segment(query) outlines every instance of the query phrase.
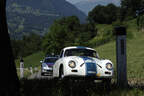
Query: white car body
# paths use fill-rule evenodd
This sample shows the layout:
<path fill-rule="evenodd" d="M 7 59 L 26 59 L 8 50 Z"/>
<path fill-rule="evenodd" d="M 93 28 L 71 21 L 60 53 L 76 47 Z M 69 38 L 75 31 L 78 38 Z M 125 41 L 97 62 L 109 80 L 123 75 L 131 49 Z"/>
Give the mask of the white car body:
<path fill-rule="evenodd" d="M 76 46 L 72 47 L 67 47 L 63 49 L 60 55 L 60 57 L 55 63 L 53 66 L 53 77 L 60 77 L 60 69 L 62 65 L 63 75 L 62 77 L 78 77 L 76 76 L 81 77 L 94 77 L 95 79 L 106 78 L 112 78 L 113 74 L 113 65 L 111 61 L 106 59 L 99 59 L 98 56 L 94 57 L 84 56 L 65 56 L 67 50 L 72 50 L 76 49 L 81 50 L 85 50 L 85 49 L 89 51 L 93 51 L 96 52 L 94 49 L 86 47 L 79 47 Z M 71 61 L 74 61 L 76 65 L 76 67 L 75 68 L 71 68 L 69 65 L 70 60 Z M 106 66 L 107 64 L 111 64 L 112 66 L 112 68 L 111 69 L 107 69 Z M 98 55 L 97 53 L 95 54 Z"/>

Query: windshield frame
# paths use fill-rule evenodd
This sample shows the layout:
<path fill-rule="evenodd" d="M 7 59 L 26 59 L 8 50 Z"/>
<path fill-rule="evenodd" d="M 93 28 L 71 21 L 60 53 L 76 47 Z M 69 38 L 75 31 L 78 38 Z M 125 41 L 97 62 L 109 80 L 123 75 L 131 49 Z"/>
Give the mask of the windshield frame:
<path fill-rule="evenodd" d="M 50 57 L 52 58 L 45 58 L 43 62 L 46 63 L 54 63 L 59 59 L 55 57 Z M 45 61 L 50 60 L 53 59 L 52 61 L 48 62 Z M 55 62 L 54 60 L 55 58 Z"/>
<path fill-rule="evenodd" d="M 69 57 L 69 56 L 83 56 L 83 57 L 95 57 L 95 58 L 99 58 L 99 56 L 98 55 L 97 52 L 95 50 L 91 50 L 91 49 L 83 49 L 83 48 L 72 48 L 72 49 L 67 49 L 67 50 L 65 50 L 65 52 L 64 52 L 64 57 Z M 84 52 L 85 51 L 85 52 L 88 52 L 88 51 L 94 52 L 95 53 L 95 56 L 93 55 L 93 56 L 92 55 L 88 55 L 89 53 L 88 54 L 86 53 L 87 55 L 73 55 L 73 54 L 72 55 L 68 55 L 69 54 L 68 51 L 70 52 L 70 50 L 75 50 L 73 52 L 75 51 L 76 52 L 77 51 L 78 52 L 79 51 L 80 52 L 80 51 L 82 52 L 83 51 Z M 77 51 L 77 50 L 79 50 Z M 85 53 L 84 53 L 85 54 Z"/>

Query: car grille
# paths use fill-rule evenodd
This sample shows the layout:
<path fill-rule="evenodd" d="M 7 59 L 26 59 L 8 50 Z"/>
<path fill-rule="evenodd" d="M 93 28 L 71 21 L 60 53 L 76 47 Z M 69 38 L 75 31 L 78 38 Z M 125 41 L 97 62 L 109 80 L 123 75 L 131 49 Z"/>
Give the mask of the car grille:
<path fill-rule="evenodd" d="M 96 64 L 94 63 L 86 63 L 86 71 L 87 75 L 96 75 Z"/>
<path fill-rule="evenodd" d="M 50 68 L 54 67 L 52 65 L 48 65 L 49 69 Z"/>

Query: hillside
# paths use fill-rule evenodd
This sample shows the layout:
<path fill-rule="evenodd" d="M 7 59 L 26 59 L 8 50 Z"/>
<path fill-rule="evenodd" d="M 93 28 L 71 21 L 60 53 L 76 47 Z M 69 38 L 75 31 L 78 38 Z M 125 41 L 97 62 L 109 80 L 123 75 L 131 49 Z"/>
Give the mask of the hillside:
<path fill-rule="evenodd" d="M 27 1 L 25 0 L 8 0 L 7 3 L 7 19 L 9 30 L 9 34 L 10 32 L 11 37 L 16 38 L 20 38 L 24 35 L 28 35 L 31 32 L 36 33 L 42 35 L 44 35 L 45 31 L 46 33 L 49 27 L 53 22 L 55 20 L 64 16 L 72 16 L 74 15 L 80 18 L 81 23 L 84 23 L 86 18 L 85 14 L 79 10 L 73 5 L 69 3 L 64 0 L 36 0 L 38 1 L 32 0 Z"/>
<path fill-rule="evenodd" d="M 144 79 L 143 73 L 144 75 L 144 69 L 143 71 L 144 67 L 143 63 L 144 55 L 144 43 L 143 45 L 144 39 L 144 33 L 140 31 L 137 30 L 136 21 L 137 20 L 133 20 L 131 21 L 130 21 L 126 23 L 128 27 L 127 32 L 130 33 L 130 31 L 133 35 L 133 37 L 132 38 L 128 38 L 127 41 L 127 71 L 129 80 L 136 80 L 136 82 L 142 82 L 140 81 Z M 98 47 L 95 47 L 95 48 L 99 54 L 101 58 L 106 58 L 112 60 L 112 61 L 114 64 L 116 70 L 116 41 L 112 41 L 110 42 L 105 44 Z M 99 25 L 99 28 L 102 29 L 102 26 L 104 25 Z M 110 25 L 105 25 L 105 27 L 107 27 Z"/>
<path fill-rule="evenodd" d="M 136 78 L 142 79 L 144 78 L 143 74 L 144 74 L 143 68 L 144 69 L 143 61 L 144 57 L 144 50 L 143 52 L 144 46 L 143 44 L 144 40 L 144 34 L 138 34 L 136 38 L 131 40 L 128 40 L 127 43 L 127 68 L 128 78 L 131 79 L 136 79 Z M 114 62 L 115 70 L 116 68 L 116 43 L 114 42 L 110 42 L 110 43 L 102 45 L 102 46 L 95 48 L 99 54 L 101 56 L 99 57 L 106 58 L 107 58 L 113 61 Z"/>
<path fill-rule="evenodd" d="M 88 12 L 92 10 L 95 6 L 100 5 L 106 5 L 112 3 L 116 5 L 116 6 L 120 6 L 120 0 L 84 0 L 79 2 L 73 5 L 77 6 L 76 7 L 87 15 L 88 15 Z"/>

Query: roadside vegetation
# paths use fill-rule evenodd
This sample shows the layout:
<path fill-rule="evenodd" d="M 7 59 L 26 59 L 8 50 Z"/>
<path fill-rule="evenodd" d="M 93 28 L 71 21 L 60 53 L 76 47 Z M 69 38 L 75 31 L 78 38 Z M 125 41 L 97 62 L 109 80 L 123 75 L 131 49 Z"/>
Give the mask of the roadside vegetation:
<path fill-rule="evenodd" d="M 64 80 L 49 80 L 45 79 L 39 80 L 41 79 L 29 80 L 24 79 L 22 80 L 21 81 L 21 85 L 23 89 L 21 89 L 21 92 L 23 96 L 56 96 L 82 96 L 80 95 L 85 96 L 143 96 L 144 92 L 143 90 L 144 86 L 142 87 L 136 86 L 130 87 L 126 89 L 123 89 L 117 88 L 115 83 L 111 84 L 111 87 L 107 89 L 106 85 L 105 85 L 101 83 L 93 83 L 89 81 L 85 82 L 82 81 L 78 83 L 79 82 L 75 82 Z"/>
<path fill-rule="evenodd" d="M 44 54 L 41 50 L 40 52 L 35 53 L 24 58 L 23 57 L 24 63 L 24 67 L 34 67 L 32 68 L 40 66 L 40 61 L 43 60 L 44 56 Z M 16 61 L 16 66 L 19 67 L 20 65 L 20 63 L 19 65 L 20 61 L 18 58 Z"/>
<path fill-rule="evenodd" d="M 31 74 L 32 76 L 31 70 L 30 72 L 31 68 L 30 70 L 31 67 L 34 74 L 35 73 L 39 71 L 41 67 L 40 61 L 43 60 L 44 56 L 44 54 L 41 50 L 40 52 L 38 52 L 24 58 L 23 57 L 24 63 L 24 78 L 26 78 L 30 76 Z M 20 66 L 20 60 L 18 59 L 16 60 L 15 61 L 17 69 L 18 77 L 20 77 L 20 68 L 19 70 Z"/>
<path fill-rule="evenodd" d="M 144 84 L 143 79 L 144 81 L 144 75 L 143 77 L 144 71 L 144 67 L 143 63 L 144 55 L 144 50 L 143 52 L 144 46 L 143 44 L 144 40 L 144 33 L 142 32 L 138 32 L 134 35 L 133 39 L 127 39 L 127 67 L 128 79 L 132 80 L 133 82 L 142 83 Z M 108 43 L 98 47 L 95 47 L 95 48 L 99 54 L 101 58 L 106 58 L 112 60 L 115 66 L 115 71 L 116 69 L 116 41 L 112 41 Z"/>

